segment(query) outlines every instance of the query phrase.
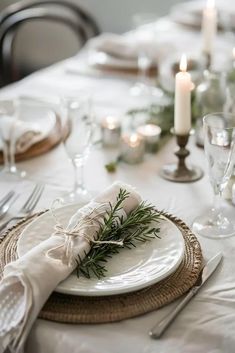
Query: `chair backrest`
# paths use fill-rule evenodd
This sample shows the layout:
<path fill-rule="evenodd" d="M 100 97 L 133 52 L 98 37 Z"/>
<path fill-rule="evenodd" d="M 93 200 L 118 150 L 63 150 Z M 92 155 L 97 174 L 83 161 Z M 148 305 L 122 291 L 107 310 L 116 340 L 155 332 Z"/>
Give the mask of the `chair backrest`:
<path fill-rule="evenodd" d="M 99 33 L 98 27 L 92 17 L 79 7 L 76 4 L 61 0 L 50 0 L 30 1 L 22 1 L 10 6 L 3 11 L 2 12 L 0 18 L 0 57 L 1 85 L 5 85 L 12 82 L 16 81 L 22 77 L 17 67 L 14 63 L 14 41 L 19 28 L 23 24 L 37 19 L 60 23 L 68 27 L 74 32 L 78 39 L 79 43 L 83 45 L 89 38 Z"/>
<path fill-rule="evenodd" d="M 54 6 L 58 6 L 67 9 L 71 10 L 73 13 L 77 15 L 79 21 L 83 21 L 84 27 L 90 37 L 100 34 L 100 30 L 96 22 L 91 15 L 86 12 L 86 11 L 76 4 L 72 2 L 65 0 L 22 0 L 24 1 L 19 1 L 7 7 L 1 11 L 0 18 L 0 26 L 6 19 L 12 15 L 17 13 L 23 10 L 35 7 Z"/>

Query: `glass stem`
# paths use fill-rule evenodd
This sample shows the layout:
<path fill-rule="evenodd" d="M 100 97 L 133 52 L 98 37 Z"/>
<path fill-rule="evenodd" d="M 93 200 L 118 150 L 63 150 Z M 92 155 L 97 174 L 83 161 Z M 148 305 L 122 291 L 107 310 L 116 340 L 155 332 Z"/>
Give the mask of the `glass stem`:
<path fill-rule="evenodd" d="M 4 163 L 4 167 L 6 170 L 10 170 L 10 142 L 6 140 L 4 140 L 3 143 L 3 153 Z"/>
<path fill-rule="evenodd" d="M 73 160 L 72 162 L 74 169 L 74 191 L 81 190 L 81 191 L 84 190 L 84 172 L 83 174 L 84 168 L 84 164 L 80 162 L 81 163 L 75 163 L 77 162 Z"/>
<path fill-rule="evenodd" d="M 218 191 L 214 193 L 213 205 L 212 210 L 212 218 L 213 216 L 212 222 L 214 223 L 218 222 L 221 214 L 221 206 L 222 196 L 222 192 L 220 191 Z"/>
<path fill-rule="evenodd" d="M 146 55 L 142 53 L 143 54 L 140 54 L 138 58 L 139 76 L 139 80 L 142 84 L 147 85 L 148 83 L 148 76 L 149 64 L 149 60 Z"/>
<path fill-rule="evenodd" d="M 11 143 L 10 141 L 9 152 L 9 157 L 10 163 L 9 165 L 11 172 L 15 172 L 17 169 L 16 170 L 15 159 L 15 142 L 13 137 Z"/>

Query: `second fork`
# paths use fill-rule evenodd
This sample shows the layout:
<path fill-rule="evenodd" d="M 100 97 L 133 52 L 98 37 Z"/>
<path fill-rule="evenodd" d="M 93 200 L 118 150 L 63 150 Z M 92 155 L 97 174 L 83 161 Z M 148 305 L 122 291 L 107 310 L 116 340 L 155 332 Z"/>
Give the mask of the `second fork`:
<path fill-rule="evenodd" d="M 0 225 L 0 232 L 4 230 L 8 225 L 8 224 L 14 220 L 16 220 L 21 219 L 30 215 L 35 208 L 42 194 L 44 189 L 44 185 L 42 184 L 36 184 L 32 192 L 25 203 L 21 208 L 17 214 L 6 221 Z"/>

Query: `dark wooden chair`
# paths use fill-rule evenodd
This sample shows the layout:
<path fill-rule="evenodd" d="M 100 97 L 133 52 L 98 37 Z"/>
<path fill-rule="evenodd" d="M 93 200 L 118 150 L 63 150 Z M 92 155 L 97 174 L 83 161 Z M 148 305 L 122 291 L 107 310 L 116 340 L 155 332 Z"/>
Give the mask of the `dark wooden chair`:
<path fill-rule="evenodd" d="M 2 86 L 18 80 L 23 76 L 16 64 L 14 60 L 14 44 L 17 33 L 22 24 L 36 20 L 44 20 L 53 23 L 60 23 L 71 29 L 75 34 L 79 42 L 80 46 L 84 44 L 91 37 L 99 34 L 99 29 L 94 19 L 76 4 L 71 2 L 60 0 L 46 0 L 34 1 L 24 0 L 8 7 L 1 12 L 0 17 L 0 61 L 1 83 Z"/>

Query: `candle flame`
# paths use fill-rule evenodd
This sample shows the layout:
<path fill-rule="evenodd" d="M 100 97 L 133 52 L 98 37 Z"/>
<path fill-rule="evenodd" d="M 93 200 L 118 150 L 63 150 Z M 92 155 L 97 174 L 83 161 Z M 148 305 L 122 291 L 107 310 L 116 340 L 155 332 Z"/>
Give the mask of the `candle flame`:
<path fill-rule="evenodd" d="M 187 58 L 185 54 L 183 54 L 180 61 L 180 71 L 185 72 L 187 71 Z"/>
<path fill-rule="evenodd" d="M 108 123 L 112 123 L 116 122 L 116 118 L 112 116 L 108 116 L 106 119 Z"/>
<path fill-rule="evenodd" d="M 215 0 L 207 0 L 206 8 L 211 9 L 215 8 Z"/>
<path fill-rule="evenodd" d="M 148 136 L 159 136 L 161 132 L 161 128 L 157 125 L 153 124 L 147 124 L 145 125 L 139 126 L 139 129 L 138 127 L 137 131 L 140 135 L 145 137 Z"/>
<path fill-rule="evenodd" d="M 146 132 L 148 135 L 152 133 L 153 130 L 152 125 L 148 124 L 146 126 Z"/>
<path fill-rule="evenodd" d="M 115 129 L 113 128 L 117 127 L 118 123 L 118 119 L 116 117 L 112 116 L 108 116 L 105 118 L 106 124 L 107 125 L 109 129 Z"/>
<path fill-rule="evenodd" d="M 234 60 L 235 58 L 235 46 L 232 51 L 233 57 Z"/>
<path fill-rule="evenodd" d="M 132 134 L 130 137 L 130 142 L 132 143 L 136 143 L 138 140 L 138 135 L 136 134 Z"/>

